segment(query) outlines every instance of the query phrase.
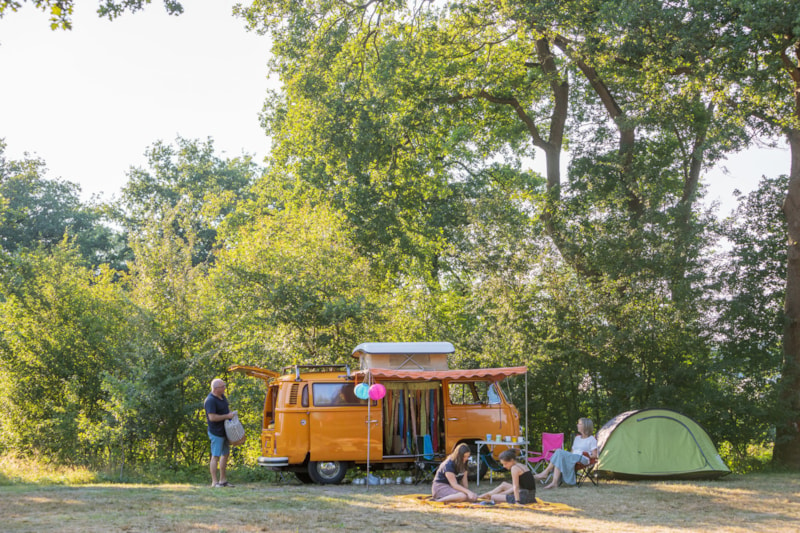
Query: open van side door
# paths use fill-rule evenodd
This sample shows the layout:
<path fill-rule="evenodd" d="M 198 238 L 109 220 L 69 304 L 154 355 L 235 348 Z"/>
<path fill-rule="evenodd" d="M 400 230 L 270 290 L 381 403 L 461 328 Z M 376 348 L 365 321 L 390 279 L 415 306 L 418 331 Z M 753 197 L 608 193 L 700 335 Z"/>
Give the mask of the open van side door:
<path fill-rule="evenodd" d="M 251 377 L 259 378 L 267 382 L 272 379 L 280 376 L 280 373 L 270 370 L 257 367 L 238 365 L 233 365 L 228 368 L 229 371 L 234 372 L 242 373 Z"/>

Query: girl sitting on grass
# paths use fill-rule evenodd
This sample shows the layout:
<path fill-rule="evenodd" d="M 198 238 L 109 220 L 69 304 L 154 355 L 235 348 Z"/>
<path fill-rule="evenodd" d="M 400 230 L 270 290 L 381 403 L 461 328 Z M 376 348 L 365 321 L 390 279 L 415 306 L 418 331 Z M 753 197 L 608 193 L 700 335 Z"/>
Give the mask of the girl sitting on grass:
<path fill-rule="evenodd" d="M 472 502 L 476 501 L 477 495 L 468 488 L 467 463 L 470 456 L 470 449 L 468 445 L 463 443 L 456 446 L 452 453 L 442 463 L 437 469 L 432 486 L 432 496 L 435 501 L 442 502 L 461 502 L 465 501 Z"/>
<path fill-rule="evenodd" d="M 526 465 L 517 462 L 517 458 L 521 452 L 517 449 L 508 449 L 499 454 L 499 459 L 504 468 L 510 471 L 512 480 L 511 483 L 503 482 L 496 488 L 479 496 L 479 499 L 487 499 L 494 503 L 512 503 L 527 504 L 536 502 L 535 494 L 536 490 L 536 485 L 533 473 Z"/>

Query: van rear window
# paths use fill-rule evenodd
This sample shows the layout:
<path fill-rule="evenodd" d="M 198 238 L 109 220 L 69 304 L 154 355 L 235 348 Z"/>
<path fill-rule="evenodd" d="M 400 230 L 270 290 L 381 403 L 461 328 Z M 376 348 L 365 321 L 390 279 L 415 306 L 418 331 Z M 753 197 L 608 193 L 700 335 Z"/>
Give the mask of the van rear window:
<path fill-rule="evenodd" d="M 355 405 L 363 406 L 367 404 L 367 400 L 362 400 L 356 397 L 354 390 L 355 386 L 353 383 L 313 383 L 313 402 L 315 406 L 320 407 L 342 406 Z"/>
<path fill-rule="evenodd" d="M 490 382 L 451 382 L 449 385 L 449 391 L 450 403 L 454 405 L 486 404 L 490 405 L 502 403 L 500 397 L 496 384 Z"/>

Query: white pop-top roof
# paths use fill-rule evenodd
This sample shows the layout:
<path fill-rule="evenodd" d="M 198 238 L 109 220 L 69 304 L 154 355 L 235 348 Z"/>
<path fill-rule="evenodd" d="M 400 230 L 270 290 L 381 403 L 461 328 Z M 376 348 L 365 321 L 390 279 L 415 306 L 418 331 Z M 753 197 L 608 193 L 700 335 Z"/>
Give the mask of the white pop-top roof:
<path fill-rule="evenodd" d="M 359 357 L 365 354 L 404 354 L 408 355 L 415 354 L 447 354 L 454 353 L 455 349 L 450 342 L 373 342 L 359 344 L 353 351 L 353 357 Z"/>

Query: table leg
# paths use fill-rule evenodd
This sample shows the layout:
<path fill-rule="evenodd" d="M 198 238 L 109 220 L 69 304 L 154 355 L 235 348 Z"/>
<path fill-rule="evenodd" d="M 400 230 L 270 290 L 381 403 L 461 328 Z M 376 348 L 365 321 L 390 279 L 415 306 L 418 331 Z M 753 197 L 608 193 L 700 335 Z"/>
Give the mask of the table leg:
<path fill-rule="evenodd" d="M 476 486 L 478 486 L 479 488 L 481 476 L 480 475 L 480 456 L 481 444 L 477 442 L 477 446 L 476 469 Z"/>

